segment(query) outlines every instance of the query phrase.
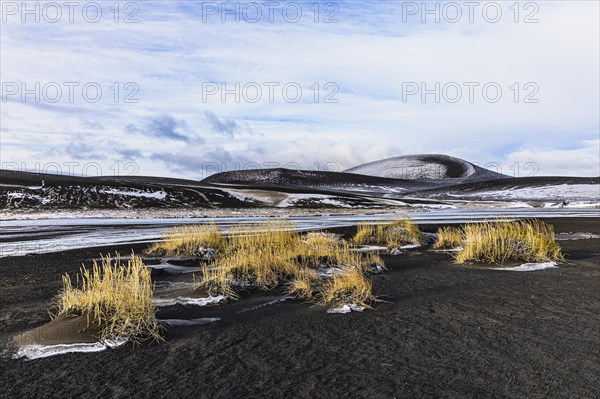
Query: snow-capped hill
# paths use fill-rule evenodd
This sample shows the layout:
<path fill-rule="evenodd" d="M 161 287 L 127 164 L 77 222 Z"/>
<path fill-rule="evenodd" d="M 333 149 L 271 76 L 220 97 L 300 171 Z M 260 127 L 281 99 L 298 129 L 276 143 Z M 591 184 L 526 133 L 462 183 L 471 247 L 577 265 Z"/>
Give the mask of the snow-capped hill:
<path fill-rule="evenodd" d="M 482 168 L 467 161 L 446 155 L 430 154 L 423 155 L 408 155 L 389 158 L 368 163 L 356 166 L 345 171 L 347 173 L 353 173 L 372 176 L 397 179 L 422 180 L 444 180 L 451 179 L 455 181 L 475 181 L 488 180 L 509 177 L 504 175 Z"/>
<path fill-rule="evenodd" d="M 219 185 L 234 185 L 264 187 L 273 187 L 293 189 L 306 188 L 339 191 L 390 193 L 399 193 L 419 189 L 435 187 L 437 185 L 429 185 L 410 180 L 391 179 L 374 176 L 368 176 L 350 173 L 284 169 L 279 167 L 274 169 L 260 169 L 224 172 L 213 175 L 205 179 L 203 183 Z"/>

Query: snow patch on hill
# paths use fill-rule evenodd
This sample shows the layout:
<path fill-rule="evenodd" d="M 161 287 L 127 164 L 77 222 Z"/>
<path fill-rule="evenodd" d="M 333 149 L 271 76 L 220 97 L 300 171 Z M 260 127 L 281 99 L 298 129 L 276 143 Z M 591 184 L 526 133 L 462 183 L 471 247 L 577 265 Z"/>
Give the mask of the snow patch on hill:
<path fill-rule="evenodd" d="M 560 184 L 558 185 L 532 186 L 528 187 L 510 187 L 505 189 L 495 190 L 479 191 L 456 193 L 448 193 L 449 196 L 465 198 L 477 197 L 478 199 L 507 200 L 523 200 L 562 201 L 585 200 L 589 201 L 600 202 L 600 184 Z M 548 207 L 564 205 L 564 206 L 569 204 L 548 204 Z"/>

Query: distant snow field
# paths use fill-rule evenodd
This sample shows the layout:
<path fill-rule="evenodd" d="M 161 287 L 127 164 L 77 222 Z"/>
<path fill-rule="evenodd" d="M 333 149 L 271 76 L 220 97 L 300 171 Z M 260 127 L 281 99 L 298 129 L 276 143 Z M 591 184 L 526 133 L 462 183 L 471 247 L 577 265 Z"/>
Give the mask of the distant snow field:
<path fill-rule="evenodd" d="M 600 204 L 600 185 L 596 184 L 562 184 L 558 185 L 533 186 L 529 187 L 515 187 L 499 190 L 469 192 L 453 193 L 448 195 L 459 197 L 475 197 L 483 199 L 497 199 L 520 200 L 545 200 L 566 201 L 583 200 L 594 201 Z"/>

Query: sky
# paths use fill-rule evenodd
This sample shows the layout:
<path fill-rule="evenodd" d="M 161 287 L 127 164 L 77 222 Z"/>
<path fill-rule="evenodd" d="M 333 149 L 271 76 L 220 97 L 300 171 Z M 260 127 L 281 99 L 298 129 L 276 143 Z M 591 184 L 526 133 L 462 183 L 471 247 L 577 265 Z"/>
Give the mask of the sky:
<path fill-rule="evenodd" d="M 1 0 L 0 77 L 2 84 L 0 119 L 0 160 L 2 168 L 90 175 L 151 175 L 199 179 L 224 170 L 279 167 L 339 171 L 362 163 L 399 155 L 431 153 L 448 154 L 512 176 L 551 175 L 600 176 L 599 1 L 479 2 L 403 2 L 399 1 L 261 2 L 140 1 L 16 2 Z"/>

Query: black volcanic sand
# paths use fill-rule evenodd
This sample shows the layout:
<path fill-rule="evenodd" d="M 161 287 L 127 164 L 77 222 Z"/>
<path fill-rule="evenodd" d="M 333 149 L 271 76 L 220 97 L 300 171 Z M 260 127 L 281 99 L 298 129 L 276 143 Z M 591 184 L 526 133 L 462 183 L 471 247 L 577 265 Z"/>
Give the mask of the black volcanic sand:
<path fill-rule="evenodd" d="M 560 241 L 572 264 L 535 272 L 507 272 L 453 265 L 449 254 L 429 251 L 414 252 L 398 256 L 384 256 L 389 270 L 374 277 L 374 288 L 386 302 L 377 303 L 374 309 L 346 314 L 327 314 L 324 308 L 293 300 L 262 306 L 285 295 L 278 291 L 245 293 L 241 300 L 210 307 L 178 306 L 160 309 L 159 318 L 180 318 L 221 317 L 212 324 L 168 328 L 165 333 L 166 343 L 124 347 L 97 353 L 76 353 L 29 361 L 4 357 L 0 361 L 0 397 L 13 398 L 74 397 L 129 397 L 221 398 L 364 397 L 372 398 L 415 397 L 600 397 L 600 239 Z M 47 310 L 61 287 L 61 273 L 76 273 L 82 263 L 110 250 L 105 248 L 8 258 L 3 258 L 0 279 L 0 337 L 4 350 L 14 335 L 45 325 L 49 319 Z M 558 232 L 600 232 L 597 219 L 550 219 Z M 190 275 L 157 274 L 158 280 L 189 280 Z M 132 246 L 109 248 L 128 254 Z M 423 226 L 432 232 L 436 226 Z"/>

